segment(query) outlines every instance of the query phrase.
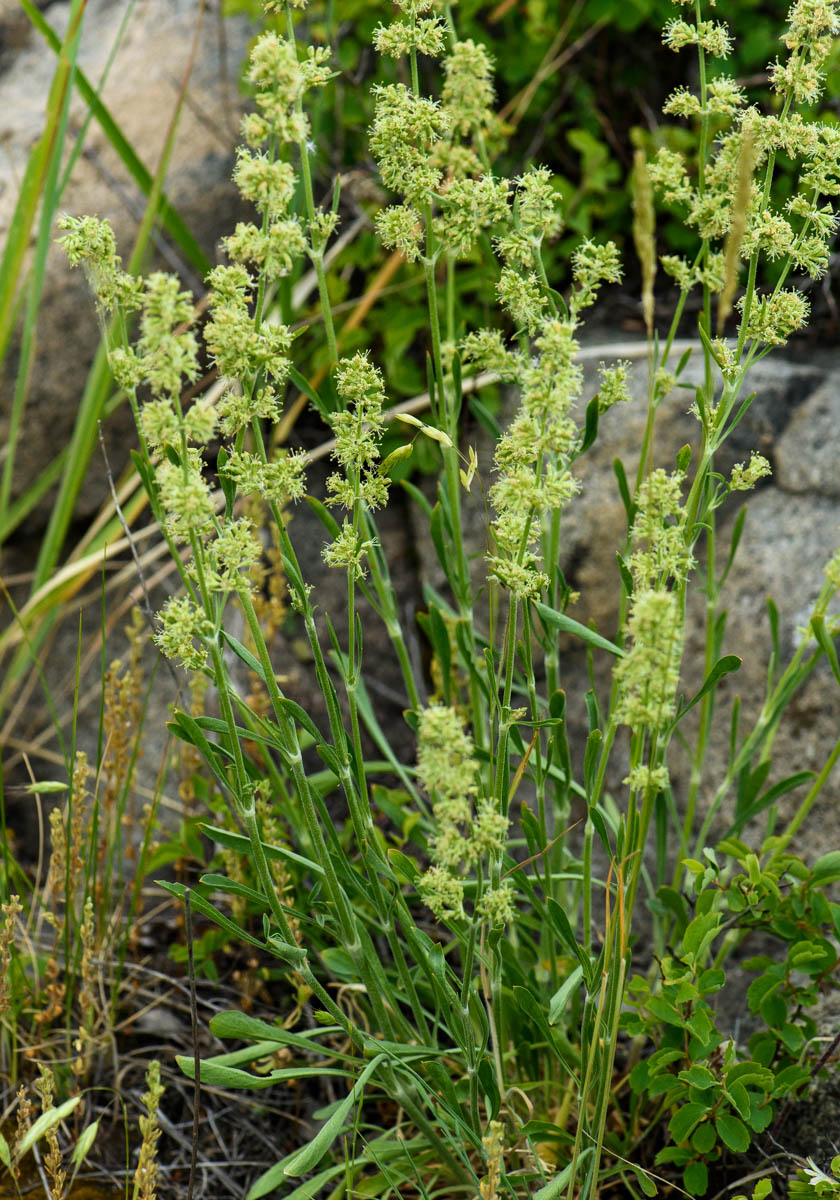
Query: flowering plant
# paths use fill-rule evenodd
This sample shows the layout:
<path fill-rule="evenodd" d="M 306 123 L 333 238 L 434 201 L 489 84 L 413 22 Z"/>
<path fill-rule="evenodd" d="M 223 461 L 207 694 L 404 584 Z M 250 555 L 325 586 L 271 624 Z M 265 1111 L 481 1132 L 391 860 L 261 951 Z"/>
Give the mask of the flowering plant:
<path fill-rule="evenodd" d="M 429 0 L 398 0 L 396 20 L 376 30 L 375 49 L 403 63 L 405 82 L 377 86 L 369 148 L 394 199 L 375 219 L 381 241 L 423 269 L 428 316 L 429 418 L 402 417 L 441 454 L 436 504 L 421 496 L 448 593 L 429 592 L 423 624 L 434 656 L 431 677 L 418 670 L 375 515 L 388 501 L 391 470 L 412 453 L 413 441 L 382 459 L 381 438 L 390 413 L 386 379 L 366 354 L 341 356 L 326 263 L 341 214 L 340 189 L 326 208 L 315 203 L 306 97 L 331 81 L 329 50 L 296 45 L 296 2 L 284 5 L 286 33 L 258 37 L 248 71 L 256 108 L 245 120 L 233 178 L 258 215 L 223 241 L 228 263 L 212 270 L 202 350 L 226 384 L 216 400 L 183 401 L 181 387 L 198 378 L 201 349 L 192 300 L 170 276 L 125 276 L 107 226 L 87 218 L 65 220 L 65 250 L 86 269 L 102 310 L 117 317 L 109 362 L 138 419 L 138 469 L 184 585 L 160 610 L 157 642 L 164 654 L 214 682 L 220 718 L 176 712 L 171 730 L 199 750 L 243 833 L 218 834 L 251 858 L 247 896 L 263 915 L 261 934 L 240 935 L 286 966 L 296 999 L 291 1020 L 276 1028 L 232 1012 L 213 1022 L 217 1034 L 254 1039 L 253 1063 L 276 1042 L 317 1068 L 338 1060 L 352 1084 L 316 1134 L 252 1187 L 251 1198 L 318 1168 L 309 1192 L 344 1174 L 376 1195 L 461 1189 L 484 1196 L 593 1196 L 610 1176 L 648 1191 L 651 1178 L 629 1159 L 637 1135 L 625 1124 L 614 1074 L 641 892 L 655 893 L 646 865 L 654 812 L 671 830 L 675 862 L 660 837 L 657 879 L 670 867 L 680 905 L 692 904 L 706 835 L 734 779 L 773 743 L 766 719 L 733 748 L 732 768 L 695 828 L 716 685 L 739 661 L 721 653 L 714 515 L 730 494 L 751 489 L 771 468 L 758 453 L 722 478 L 714 457 L 745 413 L 748 369 L 805 323 L 808 302 L 792 282 L 794 272 L 823 273 L 836 218 L 829 199 L 840 190 L 840 145 L 834 125 L 810 123 L 796 106 L 813 103 L 839 18 L 833 2 L 797 0 L 790 13 L 784 61 L 770 68 L 779 112 L 763 116 L 718 66 L 729 54 L 728 30 L 696 1 L 664 28 L 667 46 L 697 52 L 699 91 L 677 90 L 665 110 L 700 127 L 696 161 L 667 150 L 635 164 L 635 241 L 643 270 L 643 311 L 650 339 L 647 421 L 635 482 L 618 472 L 628 522 L 619 544 L 620 625 L 611 639 L 568 615 L 575 598 L 558 564 L 565 513 L 582 487 L 575 466 L 595 441 L 603 412 L 630 399 L 627 363 L 602 366 L 598 391 L 585 405 L 577 334 L 600 289 L 621 279 L 618 247 L 585 240 L 572 254 L 572 287 L 562 296 L 548 280 L 542 247 L 562 229 L 562 200 L 548 171 L 537 165 L 508 180 L 493 173 L 494 152 L 505 132 L 493 111 L 492 62 L 483 46 L 459 39 L 452 6 Z M 291 384 L 303 389 L 334 435 L 326 505 L 313 504 L 330 536 L 322 558 L 347 579 L 343 633 L 328 619 L 325 636 L 286 518 L 305 493 L 306 455 L 277 448 L 270 433 L 284 414 Z M 303 625 L 327 727 L 284 692 L 263 623 L 265 526 L 271 529 L 291 608 Z M 674 339 L 690 293 L 699 289 L 703 380 L 694 395 L 700 450 L 681 449 L 671 470 L 654 463 L 655 415 L 679 385 L 686 361 L 673 362 Z M 377 719 L 365 686 L 360 596 L 383 623 L 401 673 L 417 761 L 403 761 Z M 700 889 L 710 928 L 691 935 L 691 979 L 672 965 L 637 989 L 645 1011 L 672 1002 L 677 1031 L 703 1024 L 691 1005 L 712 991 L 706 972 L 724 917 L 723 888 Z M 276 285 L 304 258 L 316 275 L 331 373 L 319 391 L 294 370 L 296 330 L 279 319 Z M 581 775 L 568 741 L 559 638 L 570 634 L 613 663 L 609 697 L 585 696 L 589 728 Z M 492 465 L 462 452 L 465 371 L 506 383 L 520 405 L 496 444 Z M 654 192 L 681 208 L 697 243 L 693 257 L 662 257 L 678 292 L 668 329 L 656 331 Z M 490 328 L 463 329 L 453 284 L 462 262 L 491 255 L 501 319 Z M 705 683 L 689 702 L 680 693 L 687 602 L 703 544 L 705 552 Z M 827 612 L 840 580 L 832 562 L 800 648 L 776 687 L 784 700 L 807 675 L 838 630 Z M 486 554 L 477 564 L 466 551 L 463 514 L 480 468 L 491 474 Z M 698 706 L 689 790 L 673 791 L 668 758 L 684 715 Z M 759 875 L 769 879 L 819 791 L 816 784 L 788 829 L 761 842 Z M 770 202 L 778 154 L 800 160 L 800 187 L 780 212 Z M 230 1086 L 265 1085 L 240 1065 L 206 1060 L 201 1077 Z M 729 1121 L 740 1061 L 733 1045 L 714 1093 Z M 653 934 L 657 949 L 686 947 L 689 933 L 664 915 Z M 768 1065 L 751 1130 L 763 1131 L 775 1093 Z M 684 1185 L 699 1195 L 708 1181 L 692 1152 L 671 1159 L 689 1166 Z M 422 92 L 421 59 L 442 62 L 439 97 Z M 252 703 L 235 684 L 234 660 L 249 668 L 262 696 Z M 231 932 L 238 926 L 200 890 L 192 904 Z M 397 1107 L 393 1121 L 378 1128 L 367 1101 L 378 1095 Z M 332 1147 L 352 1123 L 363 1138 L 331 1159 Z M 242 882 L 214 874 L 213 889 L 242 897 Z M 762 291 L 760 264 L 780 260 L 775 286 Z M 232 603 L 242 613 L 248 645 L 232 634 Z M 635 1073 L 637 1093 L 660 1078 L 652 1069 Z M 583 808 L 581 843 L 564 832 Z M 315 1027 L 293 1032 L 316 1005 Z M 336 993 L 332 972 L 353 992 Z"/>

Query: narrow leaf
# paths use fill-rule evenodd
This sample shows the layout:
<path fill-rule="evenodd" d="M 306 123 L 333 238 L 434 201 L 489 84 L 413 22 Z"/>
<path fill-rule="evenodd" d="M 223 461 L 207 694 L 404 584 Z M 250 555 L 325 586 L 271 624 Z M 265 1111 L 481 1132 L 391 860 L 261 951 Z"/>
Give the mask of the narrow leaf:
<path fill-rule="evenodd" d="M 379 1054 L 367 1066 L 348 1095 L 335 1109 L 329 1118 L 311 1141 L 287 1159 L 284 1166 L 283 1172 L 286 1177 L 299 1177 L 315 1167 L 340 1133 L 352 1109 L 361 1098 L 367 1081 L 385 1059 L 385 1055 Z"/>
<path fill-rule="evenodd" d="M 56 1107 L 51 1108 L 41 1114 L 27 1131 L 19 1143 L 17 1152 L 19 1157 L 24 1154 L 50 1129 L 59 1123 L 77 1107 L 81 1101 L 82 1096 L 76 1096 Z"/>
<path fill-rule="evenodd" d="M 568 633 L 578 637 L 591 646 L 604 650 L 619 658 L 624 657 L 624 651 L 612 642 L 598 634 L 587 626 L 560 612 L 540 602 L 534 602 L 534 607 L 546 627 L 551 627 L 561 632 Z"/>

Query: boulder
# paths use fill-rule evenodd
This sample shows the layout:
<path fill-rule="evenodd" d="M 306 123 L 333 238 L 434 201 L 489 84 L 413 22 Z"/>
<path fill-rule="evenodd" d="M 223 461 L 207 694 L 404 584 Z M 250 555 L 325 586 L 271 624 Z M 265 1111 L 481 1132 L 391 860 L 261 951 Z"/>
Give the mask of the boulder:
<path fill-rule="evenodd" d="M 196 0 L 138 0 L 133 6 L 108 0 L 87 0 L 77 63 L 94 87 L 98 85 L 113 47 L 118 43 L 101 98 L 143 164 L 155 175 L 180 89 L 187 78 L 185 99 L 167 175 L 166 190 L 212 264 L 218 239 L 233 227 L 241 208 L 230 177 L 238 123 L 243 104 L 237 81 L 253 28 L 241 17 L 223 19 L 218 4 L 206 4 L 199 28 Z M 24 432 L 17 450 L 15 492 L 25 487 L 68 439 L 100 333 L 91 297 L 81 272 L 71 272 L 61 249 L 53 246 L 49 256 Z M 16 4 L 4 4 L 0 12 L 3 51 L 0 62 L 0 244 L 5 240 L 30 150 L 40 135 L 56 57 Z M 124 262 L 129 259 L 146 201 L 96 121 L 91 122 L 60 207 L 72 215 L 92 214 L 112 221 Z M 200 292 L 203 283 L 166 234 L 157 234 L 150 267 L 179 270 L 187 285 Z M 81 519 L 95 511 L 108 491 L 104 467 L 98 451 L 76 508 Z M 121 408 L 108 423 L 115 471 L 124 464 L 133 426 L 127 408 Z M 0 436 L 4 441 L 18 356 L 13 345 L 0 381 Z M 63 37 L 71 5 L 62 0 L 42 7 L 45 20 Z M 87 109 L 77 90 L 70 108 L 70 134 L 81 129 Z M 43 504 L 28 525 L 33 531 L 43 524 L 49 508 Z"/>

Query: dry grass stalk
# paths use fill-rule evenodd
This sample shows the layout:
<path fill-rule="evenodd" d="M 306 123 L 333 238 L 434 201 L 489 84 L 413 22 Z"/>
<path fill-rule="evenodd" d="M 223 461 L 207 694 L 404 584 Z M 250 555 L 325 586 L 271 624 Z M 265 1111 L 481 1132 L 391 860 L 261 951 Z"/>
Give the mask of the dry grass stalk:
<path fill-rule="evenodd" d="M 652 337 L 654 316 L 654 283 L 656 272 L 655 220 L 652 183 L 648 172 L 646 155 L 642 149 L 636 149 L 634 156 L 633 179 L 633 238 L 642 273 L 642 310 L 648 337 Z"/>
<path fill-rule="evenodd" d="M 49 1184 L 49 1200 L 64 1200 L 67 1175 L 63 1165 L 63 1157 L 59 1143 L 57 1125 L 52 1125 L 46 1131 L 44 1135 L 48 1150 L 43 1162 Z M 40 1070 L 40 1074 L 35 1086 L 41 1097 L 41 1113 L 45 1114 L 54 1108 L 55 1086 L 55 1079 L 50 1068 L 42 1064 Z"/>
<path fill-rule="evenodd" d="M 142 1137 L 139 1159 L 134 1178 L 133 1200 L 156 1200 L 157 1193 L 156 1189 L 158 1168 L 157 1145 L 161 1132 L 157 1117 L 157 1112 L 164 1088 L 160 1081 L 160 1067 L 157 1060 L 153 1060 L 148 1067 L 146 1075 L 147 1090 L 141 1098 L 146 1110 L 145 1115 L 140 1117 L 139 1124 Z"/>
<path fill-rule="evenodd" d="M 11 1006 L 11 963 L 14 944 L 17 915 L 22 911 L 19 896 L 12 895 L 9 901 L 1 906 L 5 919 L 3 925 L 0 929 L 0 1016 L 8 1011 Z"/>
<path fill-rule="evenodd" d="M 77 1038 L 74 1043 L 76 1054 L 72 1066 L 78 1092 L 89 1068 L 94 1046 L 93 1030 L 100 1015 L 96 989 L 95 952 L 96 948 L 94 910 L 92 897 L 88 896 L 85 902 L 80 930 L 82 949 L 78 998 L 80 1015 Z"/>
<path fill-rule="evenodd" d="M 11 1172 L 16 1179 L 20 1179 L 20 1169 L 18 1163 L 21 1143 L 32 1122 L 33 1104 L 27 1094 L 25 1086 L 21 1083 L 17 1092 L 17 1104 L 15 1134 L 13 1144 Z"/>
<path fill-rule="evenodd" d="M 754 148 L 751 133 L 747 130 L 742 138 L 738 162 L 738 175 L 734 199 L 732 205 L 729 230 L 724 247 L 724 284 L 718 300 L 718 333 L 722 334 L 726 320 L 732 309 L 732 304 L 738 284 L 741 246 L 744 238 L 753 183 Z"/>
<path fill-rule="evenodd" d="M 480 1200 L 498 1200 L 498 1189 L 501 1179 L 503 1164 L 504 1147 L 502 1138 L 503 1126 L 500 1121 L 491 1121 L 488 1134 L 482 1139 L 482 1143 L 487 1153 L 487 1174 L 479 1184 L 479 1192 Z"/>

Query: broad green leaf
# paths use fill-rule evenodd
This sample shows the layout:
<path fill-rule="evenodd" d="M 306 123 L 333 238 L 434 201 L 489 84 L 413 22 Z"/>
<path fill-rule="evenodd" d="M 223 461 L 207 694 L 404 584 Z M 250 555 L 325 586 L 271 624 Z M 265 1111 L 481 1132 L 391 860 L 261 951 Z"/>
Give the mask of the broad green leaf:
<path fill-rule="evenodd" d="M 559 1200 L 568 1189 L 573 1164 L 569 1163 L 562 1171 L 534 1194 L 533 1200 Z M 590 1148 L 586 1147 L 578 1158 L 578 1165 L 582 1168 L 584 1159 L 589 1156 Z"/>
<path fill-rule="evenodd" d="M 743 1062 L 735 1065 L 726 1072 L 725 1080 L 727 1087 L 731 1087 L 734 1083 L 738 1082 L 746 1086 L 754 1086 L 767 1090 L 772 1087 L 774 1080 L 773 1072 L 757 1063 L 753 1062 Z"/>
<path fill-rule="evenodd" d="M 695 1130 L 692 1136 L 691 1141 L 692 1148 L 700 1154 L 707 1154 L 714 1146 L 717 1140 L 715 1129 L 711 1121 L 704 1121 Z"/>
<path fill-rule="evenodd" d="M 774 991 L 765 996 L 760 1005 L 759 1010 L 763 1018 L 771 1028 L 778 1029 L 783 1026 L 787 1018 L 787 1004 L 783 996 L 778 992 Z"/>
<path fill-rule="evenodd" d="M 577 965 L 564 982 L 551 998 L 549 1005 L 548 1021 L 551 1026 L 558 1023 L 565 1012 L 570 998 L 579 986 L 583 978 L 583 972 L 582 965 Z"/>
<path fill-rule="evenodd" d="M 588 988 L 591 992 L 594 975 L 594 965 L 584 949 L 578 942 L 575 936 L 566 913 L 562 907 L 553 897 L 549 897 L 546 907 L 547 912 L 555 931 L 566 948 L 578 959 Z"/>
<path fill-rule="evenodd" d="M 772 1104 L 768 1103 L 761 1104 L 759 1097 L 754 1093 L 750 1093 L 750 1112 L 748 1120 L 749 1126 L 756 1132 L 761 1133 L 769 1126 L 774 1117 L 774 1109 Z"/>
<path fill-rule="evenodd" d="M 649 1197 L 653 1197 L 657 1195 L 658 1191 L 657 1185 L 653 1177 L 647 1172 L 641 1168 L 634 1165 L 632 1168 L 637 1182 L 643 1193 Z"/>
<path fill-rule="evenodd" d="M 708 1170 L 706 1164 L 701 1161 L 695 1161 L 686 1166 L 683 1173 L 683 1182 L 686 1190 L 693 1196 L 701 1196 L 705 1194 L 708 1188 Z"/>
<path fill-rule="evenodd" d="M 245 856 L 251 855 L 251 842 L 248 836 L 231 832 L 206 823 L 200 823 L 200 830 L 210 839 L 227 848 L 235 850 Z M 318 875 L 324 875 L 324 868 L 319 864 L 284 847 L 277 847 L 261 841 L 265 855 L 270 859 L 292 862 Z"/>
<path fill-rule="evenodd" d="M 286 1196 L 286 1200 L 312 1200 L 322 1192 L 322 1188 L 333 1179 L 345 1174 L 347 1169 L 343 1162 L 319 1172 L 310 1179 L 301 1184 Z M 285 1184 L 284 1160 L 276 1164 L 257 1179 L 246 1195 L 246 1200 L 257 1200 Z"/>
<path fill-rule="evenodd" d="M 704 1090 L 711 1088 L 717 1083 L 717 1079 L 709 1069 L 699 1064 L 694 1064 L 689 1068 L 679 1072 L 678 1078 L 692 1087 Z"/>
<path fill-rule="evenodd" d="M 715 937 L 722 922 L 722 914 L 715 912 L 709 912 L 698 916 L 691 920 L 685 930 L 682 941 L 682 957 L 696 961 L 702 958 Z"/>
<path fill-rule="evenodd" d="M 811 881 L 816 886 L 823 886 L 840 880 L 840 851 L 832 851 L 817 859 L 813 866 L 811 874 Z"/>
<path fill-rule="evenodd" d="M 0 1135 L 0 1161 L 11 1171 L 11 1157 L 9 1145 L 1 1132 Z"/>
<path fill-rule="evenodd" d="M 715 1119 L 715 1125 L 720 1137 L 729 1149 L 736 1153 L 743 1153 L 748 1150 L 751 1140 L 748 1128 L 740 1119 L 730 1114 L 720 1113 Z"/>
<path fill-rule="evenodd" d="M 190 901 L 192 908 L 206 916 L 236 940 L 245 941 L 263 950 L 266 948 L 265 942 L 253 936 L 229 918 L 193 889 L 188 889 L 185 885 L 158 880 L 157 885 L 183 901 L 190 890 Z"/>
<path fill-rule="evenodd" d="M 696 1102 L 684 1104 L 674 1115 L 669 1122 L 668 1130 L 671 1138 L 678 1146 L 686 1142 L 697 1124 L 701 1121 L 708 1111 L 708 1105 Z"/>
<path fill-rule="evenodd" d="M 726 1091 L 731 1104 L 736 1111 L 743 1119 L 748 1120 L 750 1113 L 750 1098 L 746 1088 L 741 1081 L 736 1081 L 727 1087 Z"/>

